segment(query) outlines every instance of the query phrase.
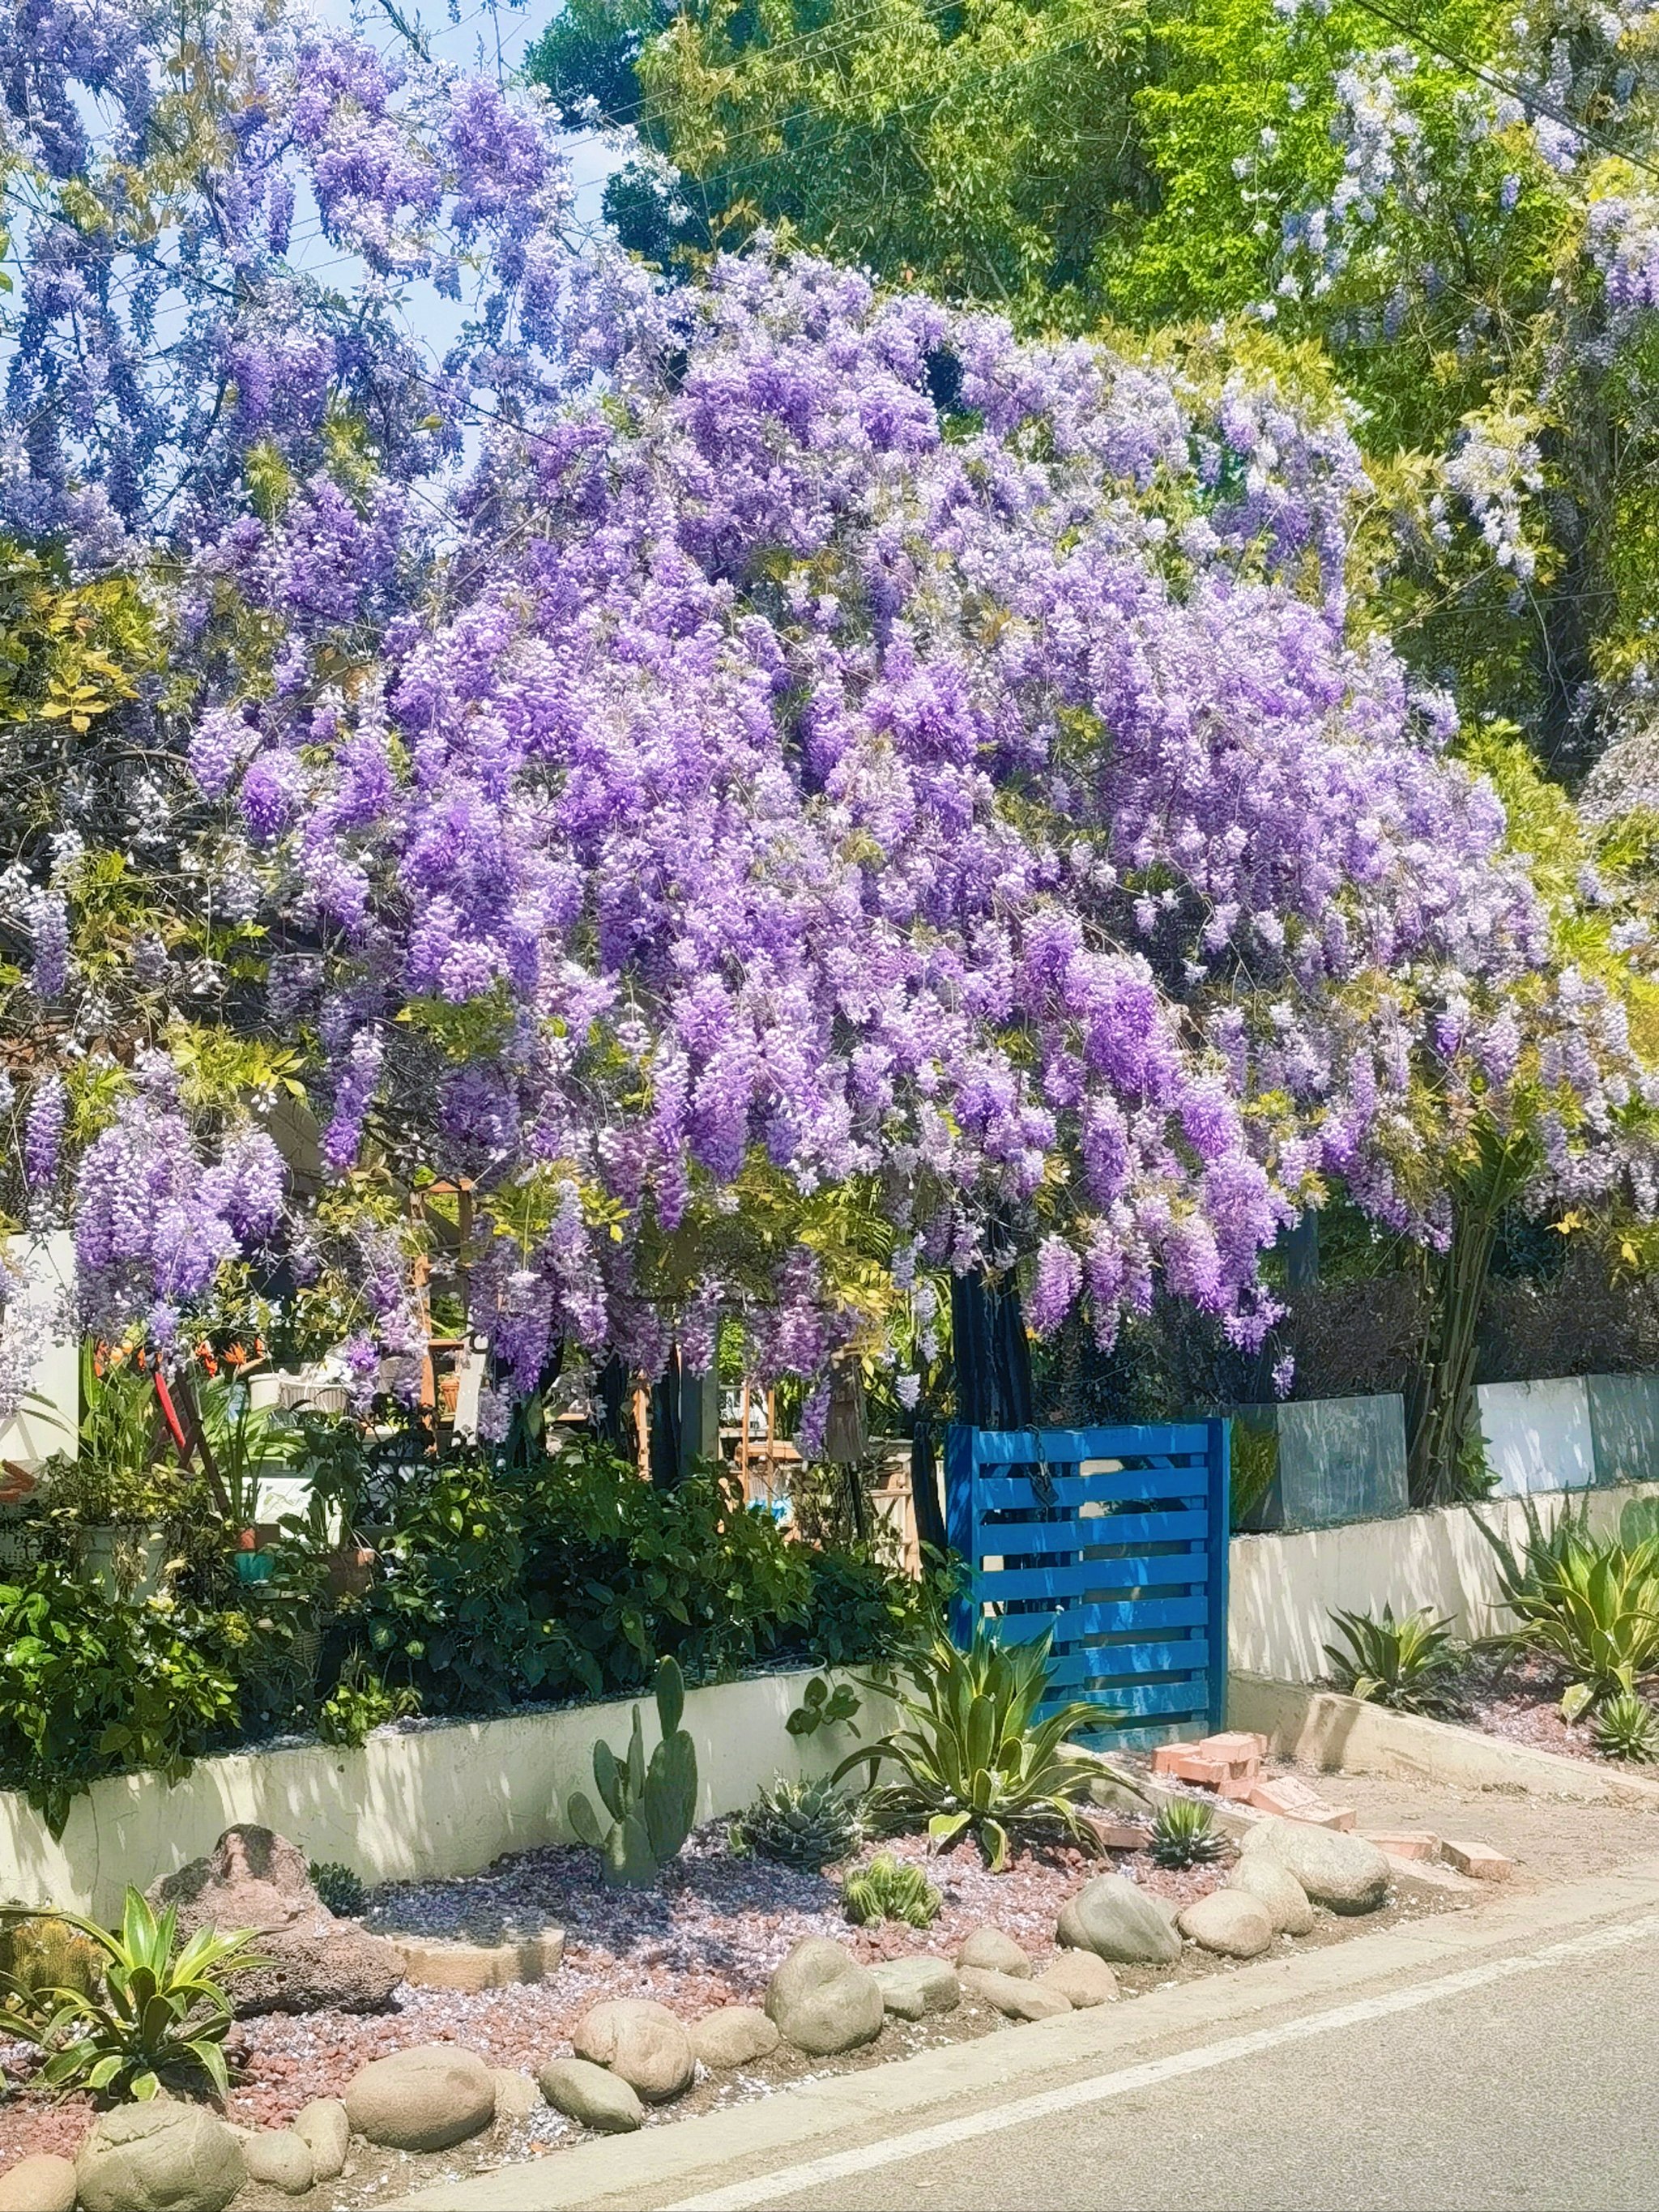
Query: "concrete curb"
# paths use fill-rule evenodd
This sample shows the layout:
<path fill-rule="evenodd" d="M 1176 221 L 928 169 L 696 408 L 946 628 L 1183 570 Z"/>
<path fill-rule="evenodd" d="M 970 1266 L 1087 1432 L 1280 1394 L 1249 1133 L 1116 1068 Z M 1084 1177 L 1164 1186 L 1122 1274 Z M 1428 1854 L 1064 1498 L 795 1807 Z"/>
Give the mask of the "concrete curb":
<path fill-rule="evenodd" d="M 1412 1781 L 1429 1781 L 1468 1790 L 1502 1790 L 1571 1802 L 1612 1803 L 1650 1810 L 1659 1809 L 1659 1784 L 1563 1755 L 1528 1747 L 1474 1730 L 1417 1716 L 1397 1713 L 1339 1693 L 1237 1672 L 1229 1677 L 1228 1726 L 1266 1735 L 1274 1753 L 1328 1773 L 1369 1774 Z"/>
<path fill-rule="evenodd" d="M 648 2126 L 636 2135 L 591 2141 L 543 2158 L 422 2191 L 382 2209 L 392 2212 L 640 2212 L 863 2138 L 878 2138 L 919 2115 L 937 2122 L 954 2106 L 995 2102 L 1072 2077 L 1083 2079 L 1158 2048 L 1201 2045 L 1233 2022 L 1261 2023 L 1277 2013 L 1298 2014 L 1322 2000 L 1370 1985 L 1451 1972 L 1495 1950 L 1659 1909 L 1659 1858 L 1644 1859 L 1611 1874 L 1526 1896 L 1507 1894 L 1473 1910 L 1273 1959 L 1115 2004 L 1049 2020 L 844 2075 L 825 2078 L 725 2111 Z"/>

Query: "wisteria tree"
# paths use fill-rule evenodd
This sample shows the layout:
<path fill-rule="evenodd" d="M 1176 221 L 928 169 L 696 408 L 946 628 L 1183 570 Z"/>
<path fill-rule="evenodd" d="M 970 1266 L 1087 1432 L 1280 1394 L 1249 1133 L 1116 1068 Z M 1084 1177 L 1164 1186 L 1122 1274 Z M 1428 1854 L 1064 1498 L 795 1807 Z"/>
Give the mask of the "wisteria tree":
<path fill-rule="evenodd" d="M 6 1005 L 27 1206 L 72 1211 L 88 1321 L 166 1346 L 251 1256 L 276 1252 L 363 1358 L 417 1351 L 404 1243 L 407 1194 L 426 1176 L 465 1176 L 476 1194 L 470 1316 L 495 1353 L 495 1425 L 566 1343 L 656 1371 L 672 1339 L 703 1365 L 720 1316 L 742 1320 L 757 1368 L 810 1376 L 900 1306 L 925 1341 L 936 1272 L 1022 1265 L 1038 1330 L 1083 1302 L 1103 1340 L 1160 1285 L 1255 1343 L 1272 1321 L 1260 1255 L 1334 1173 L 1376 1217 L 1444 1242 L 1449 1148 L 1525 1126 L 1542 1172 L 1606 1184 L 1627 1170 L 1651 1097 L 1616 990 L 1574 948 L 1599 882 L 1544 898 L 1490 782 L 1443 754 L 1455 715 L 1349 607 L 1346 568 L 1364 475 L 1346 427 L 1200 348 L 1158 369 L 1090 345 L 1020 343 L 1006 324 L 761 249 L 665 296 L 615 252 L 568 237 L 568 181 L 544 107 L 412 58 L 402 71 L 338 33 L 103 7 L 12 20 L 9 86 L 15 299 L 3 513 L 19 552 L 140 611 L 58 748 L 8 880 L 20 965 Z M 849 1191 L 886 1224 L 875 1291 L 836 1248 Z M 418 348 L 423 301 L 460 297 L 441 361 Z M 325 286 L 295 250 L 313 225 L 349 274 Z"/>

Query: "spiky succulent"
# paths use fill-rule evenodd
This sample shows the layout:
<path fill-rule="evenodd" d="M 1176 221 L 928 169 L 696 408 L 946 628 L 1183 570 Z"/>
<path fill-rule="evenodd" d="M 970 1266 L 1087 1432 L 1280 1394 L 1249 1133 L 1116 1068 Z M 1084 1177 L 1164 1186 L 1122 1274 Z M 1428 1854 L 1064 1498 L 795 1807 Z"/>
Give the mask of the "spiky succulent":
<path fill-rule="evenodd" d="M 1652 1763 L 1659 1753 L 1659 1719 L 1652 1705 L 1634 1690 L 1623 1690 L 1604 1702 L 1593 1723 L 1593 1739 L 1596 1751 L 1604 1757 L 1641 1764 Z"/>
<path fill-rule="evenodd" d="M 326 1910 L 336 1917 L 352 1917 L 362 1912 L 366 1891 L 361 1879 L 352 1869 L 340 1863 L 311 1862 L 309 1868 L 310 1881 Z"/>
<path fill-rule="evenodd" d="M 734 1826 L 732 1840 L 737 1846 L 784 1864 L 815 1873 L 848 1856 L 862 1841 L 863 1829 L 854 1800 L 828 1780 L 794 1782 L 781 1778 L 769 1788 L 762 1787 L 753 1804 Z"/>
<path fill-rule="evenodd" d="M 1211 1808 L 1197 1800 L 1175 1799 L 1162 1806 L 1153 1823 L 1149 1849 L 1155 1863 L 1166 1868 L 1184 1869 L 1211 1863 L 1223 1855 L 1226 1840 L 1216 1826 Z"/>
<path fill-rule="evenodd" d="M 857 1925 L 878 1926 L 885 1920 L 901 1921 L 917 1928 L 928 1927 L 941 1908 L 941 1895 L 918 1867 L 884 1854 L 872 1860 L 867 1867 L 848 1877 L 842 1887 L 843 1909 L 848 1920 Z"/>

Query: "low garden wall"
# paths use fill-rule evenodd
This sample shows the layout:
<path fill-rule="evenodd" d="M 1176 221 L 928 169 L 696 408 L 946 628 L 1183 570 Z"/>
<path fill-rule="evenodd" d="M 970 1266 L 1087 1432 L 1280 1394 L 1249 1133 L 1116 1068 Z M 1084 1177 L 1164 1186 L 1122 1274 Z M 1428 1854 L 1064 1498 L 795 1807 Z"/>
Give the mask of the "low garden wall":
<path fill-rule="evenodd" d="M 56 1842 L 22 1794 L 0 1790 L 0 1898 L 118 1919 L 125 1884 L 143 1887 L 210 1849 L 223 1829 L 238 1822 L 257 1822 L 287 1834 L 313 1860 L 345 1863 L 367 1882 L 475 1873 L 501 1854 L 572 1839 L 563 1816 L 566 1797 L 577 1788 L 592 1796 L 591 1747 L 601 1736 L 620 1753 L 631 1729 L 631 1699 L 484 1720 L 431 1722 L 375 1733 L 360 1750 L 308 1743 L 203 1759 L 175 1785 L 155 1771 L 104 1778 L 75 1802 L 62 1839 Z M 815 1669 L 750 1677 L 687 1692 L 684 1723 L 697 1745 L 700 1820 L 740 1809 L 775 1778 L 825 1775 L 857 1741 L 845 1726 L 793 1737 L 785 1727 Z M 859 1721 L 865 1737 L 887 1723 L 866 1697 Z M 641 1700 L 648 1751 L 659 1733 L 650 1696 Z"/>
<path fill-rule="evenodd" d="M 1334 1609 L 1375 1614 L 1389 1603 L 1397 1615 L 1427 1606 L 1465 1638 L 1489 1633 L 1504 1625 L 1497 1559 L 1476 1523 L 1476 1513 L 1518 1549 L 1526 1538 L 1523 1500 L 1499 1496 L 1476 1507 L 1454 1506 L 1319 1529 L 1234 1537 L 1230 1547 L 1229 1659 L 1233 1671 L 1286 1681 L 1311 1683 L 1328 1672 L 1322 1646 L 1334 1637 L 1329 1617 Z M 1589 1526 L 1610 1532 L 1629 1498 L 1659 1495 L 1659 1482 L 1595 1488 L 1588 1492 Z M 1547 1522 L 1562 1502 L 1560 1494 L 1534 1494 L 1532 1504 Z"/>

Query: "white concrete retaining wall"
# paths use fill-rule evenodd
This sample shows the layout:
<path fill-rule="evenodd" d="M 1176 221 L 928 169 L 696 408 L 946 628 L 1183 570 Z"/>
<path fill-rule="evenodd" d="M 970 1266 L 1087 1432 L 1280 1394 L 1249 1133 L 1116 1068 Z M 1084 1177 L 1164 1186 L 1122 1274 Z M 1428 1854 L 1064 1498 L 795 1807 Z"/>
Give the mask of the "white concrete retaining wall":
<path fill-rule="evenodd" d="M 70 1908 L 107 1920 L 118 1917 L 126 1883 L 143 1887 L 210 1850 L 226 1826 L 257 1821 L 289 1836 L 311 1858 L 348 1863 L 367 1881 L 475 1873 L 501 1854 L 572 1839 L 563 1815 L 567 1796 L 580 1788 L 592 1795 L 591 1747 L 602 1736 L 620 1753 L 630 1731 L 632 1699 L 478 1722 L 448 1722 L 376 1733 L 360 1751 L 313 1744 L 203 1759 L 174 1786 L 153 1771 L 104 1778 L 75 1802 L 63 1838 L 56 1843 L 21 1793 L 0 1791 L 0 1899 Z M 743 1808 L 763 1783 L 828 1773 L 860 1741 L 845 1725 L 796 1738 L 785 1729 L 812 1669 L 695 1689 L 687 1693 L 685 1723 L 697 1745 L 700 1820 Z M 863 1740 L 890 1723 L 867 1698 L 858 1718 Z M 642 1701 L 647 1750 L 659 1736 L 653 1701 Z"/>
<path fill-rule="evenodd" d="M 1397 1616 L 1425 1607 L 1449 1620 L 1460 1638 L 1490 1633 L 1504 1626 L 1497 1559 L 1475 1523 L 1476 1512 L 1518 1550 L 1526 1538 L 1524 1507 L 1520 1498 L 1498 1497 L 1478 1507 L 1449 1507 L 1321 1530 L 1234 1537 L 1230 1550 L 1230 1667 L 1236 1671 L 1293 1682 L 1314 1682 L 1328 1672 L 1322 1646 L 1338 1639 L 1328 1618 L 1334 1609 L 1375 1614 L 1389 1603 Z M 1659 1495 L 1659 1483 L 1589 1490 L 1589 1525 L 1599 1531 L 1615 1528 L 1624 1504 L 1632 1498 Z M 1532 1503 L 1547 1523 L 1563 1503 L 1559 1496 L 1534 1495 Z"/>

